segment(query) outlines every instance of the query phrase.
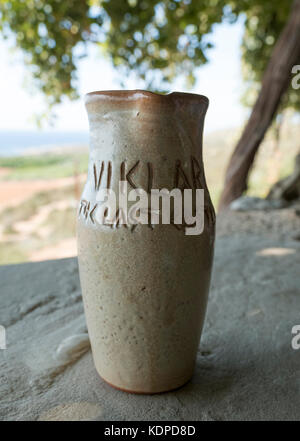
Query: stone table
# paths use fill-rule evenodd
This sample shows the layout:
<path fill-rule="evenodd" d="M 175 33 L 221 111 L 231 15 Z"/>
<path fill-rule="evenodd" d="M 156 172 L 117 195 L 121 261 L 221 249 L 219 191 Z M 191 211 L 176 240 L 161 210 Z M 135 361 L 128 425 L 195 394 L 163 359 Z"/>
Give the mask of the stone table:
<path fill-rule="evenodd" d="M 0 267 L 0 324 L 6 328 L 7 349 L 0 351 L 0 420 L 178 420 L 300 420 L 300 350 L 292 349 L 292 327 L 300 323 L 300 242 L 291 238 L 245 233 L 218 237 L 212 283 L 206 320 L 194 376 L 188 384 L 174 392 L 150 396 L 129 394 L 113 389 L 99 378 L 94 368 L 86 332 L 76 258 Z"/>

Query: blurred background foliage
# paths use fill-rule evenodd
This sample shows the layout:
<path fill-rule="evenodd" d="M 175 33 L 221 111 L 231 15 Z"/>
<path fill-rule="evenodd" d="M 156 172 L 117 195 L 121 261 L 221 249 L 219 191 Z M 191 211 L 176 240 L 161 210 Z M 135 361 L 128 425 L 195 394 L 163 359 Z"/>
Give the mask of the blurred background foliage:
<path fill-rule="evenodd" d="M 184 77 L 188 86 L 194 86 L 198 68 L 209 62 L 210 50 L 213 46 L 215 27 L 221 23 L 233 24 L 239 19 L 243 20 L 244 32 L 241 46 L 244 92 L 241 98 L 244 104 L 252 107 L 260 89 L 261 81 L 277 40 L 287 22 L 293 0 L 88 0 L 0 0 L 0 34 L 5 37 L 12 48 L 20 49 L 32 79 L 31 86 L 42 93 L 49 109 L 67 99 L 77 100 L 79 81 L 77 74 L 80 59 L 87 56 L 90 44 L 99 49 L 99 57 L 107 57 L 119 74 L 120 82 L 134 71 L 147 89 L 162 92 L 170 91 L 176 77 Z M 82 186 L 85 181 L 88 158 L 88 151 L 83 145 L 82 148 L 30 155 L 0 158 L 0 192 L 2 207 L 0 214 L 0 264 L 71 256 L 76 254 L 75 229 L 75 213 Z M 248 184 L 248 194 L 265 198 L 272 184 L 292 173 L 295 156 L 299 149 L 299 126 L 293 123 L 294 110 L 300 111 L 300 91 L 289 88 L 282 98 L 275 123 L 264 140 L 257 156 Z M 205 166 L 207 179 L 213 201 L 216 206 L 222 193 L 225 171 L 234 147 L 243 132 L 241 126 L 208 134 L 205 140 Z M 285 112 L 286 117 L 282 118 L 283 110 L 289 107 L 293 110 Z M 46 115 L 48 121 L 50 113 L 48 108 Z M 221 83 L 223 71 L 219 71 Z"/>
<path fill-rule="evenodd" d="M 74 100 L 77 96 L 76 61 L 86 55 L 86 43 L 93 43 L 99 46 L 99 53 L 109 58 L 120 73 L 120 79 L 132 69 L 144 80 L 146 89 L 164 92 L 170 88 L 170 82 L 179 75 L 184 75 L 188 85 L 193 85 L 195 78 L 195 68 L 209 62 L 209 50 L 212 46 L 211 35 L 214 25 L 226 21 L 233 24 L 241 14 L 244 18 L 245 28 L 242 44 L 242 54 L 243 74 L 247 85 L 243 99 L 245 104 L 252 106 L 257 94 L 262 76 L 276 41 L 287 20 L 292 0 L 235 0 L 230 1 L 224 0 L 117 0 L 64 1 L 56 0 L 1 0 L 0 28 L 4 36 L 13 38 L 15 45 L 24 52 L 24 59 L 34 79 L 34 83 L 46 95 L 49 106 L 59 103 L 65 95 Z M 290 88 L 282 102 L 280 110 L 287 107 L 300 108 L 300 97 L 296 90 Z"/>

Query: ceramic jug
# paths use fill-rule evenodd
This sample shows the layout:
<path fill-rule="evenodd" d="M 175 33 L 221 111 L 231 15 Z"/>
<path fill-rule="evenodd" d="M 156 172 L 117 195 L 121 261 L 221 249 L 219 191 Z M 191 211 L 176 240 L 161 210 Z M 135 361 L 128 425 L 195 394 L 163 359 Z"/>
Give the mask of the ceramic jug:
<path fill-rule="evenodd" d="M 90 154 L 87 180 L 79 204 L 77 224 L 79 269 L 85 313 L 95 366 L 100 376 L 112 386 L 129 392 L 142 393 L 156 393 L 175 389 L 187 382 L 192 376 L 205 315 L 212 268 L 215 232 L 215 214 L 205 180 L 202 157 L 202 134 L 208 99 L 201 95 L 178 93 L 162 95 L 140 90 L 94 92 L 87 94 L 85 100 L 90 129 Z M 171 221 L 167 224 L 140 223 L 131 223 L 121 215 L 121 211 L 117 209 L 115 217 L 106 223 L 107 212 L 98 217 L 102 203 L 97 195 L 100 189 L 110 189 L 117 193 L 120 181 L 127 183 L 128 191 L 139 188 L 150 194 L 152 189 L 204 189 L 204 226 L 201 234 L 186 234 L 186 224 L 177 224 Z"/>

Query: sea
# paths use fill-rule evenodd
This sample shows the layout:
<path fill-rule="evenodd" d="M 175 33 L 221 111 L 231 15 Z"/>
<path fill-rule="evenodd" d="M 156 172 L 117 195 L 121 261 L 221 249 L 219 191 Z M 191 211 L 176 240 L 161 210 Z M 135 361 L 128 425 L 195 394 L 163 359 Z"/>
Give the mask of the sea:
<path fill-rule="evenodd" d="M 58 148 L 69 147 L 76 147 L 87 146 L 89 141 L 89 136 L 88 132 L 69 131 L 0 131 L 0 156 L 15 156 L 53 150 Z"/>

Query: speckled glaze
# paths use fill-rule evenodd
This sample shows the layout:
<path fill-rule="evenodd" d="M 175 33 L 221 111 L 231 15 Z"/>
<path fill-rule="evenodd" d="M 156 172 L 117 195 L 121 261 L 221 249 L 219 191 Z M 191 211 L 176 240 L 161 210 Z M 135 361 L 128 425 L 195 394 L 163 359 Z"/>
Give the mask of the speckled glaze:
<path fill-rule="evenodd" d="M 90 158 L 87 182 L 84 188 L 78 215 L 78 252 L 80 275 L 85 312 L 95 365 L 100 376 L 110 384 L 122 390 L 139 393 L 156 393 L 175 389 L 187 382 L 192 376 L 205 314 L 212 266 L 215 231 L 215 215 L 205 181 L 202 159 L 202 133 L 205 114 L 208 106 L 208 98 L 199 95 L 179 93 L 160 95 L 139 90 L 123 91 L 92 92 L 85 97 L 90 127 Z M 173 189 L 178 161 L 181 165 L 185 179 L 184 186 L 191 188 L 205 188 L 205 225 L 202 235 L 185 235 L 183 230 L 174 225 L 139 225 L 134 228 L 122 225 L 107 226 L 96 222 L 94 216 L 97 210 L 96 189 L 101 175 L 100 187 L 105 188 L 108 181 L 111 188 L 117 192 L 123 162 L 128 181 L 140 188 L 164 188 Z M 196 173 L 192 165 L 196 163 L 198 168 Z"/>

